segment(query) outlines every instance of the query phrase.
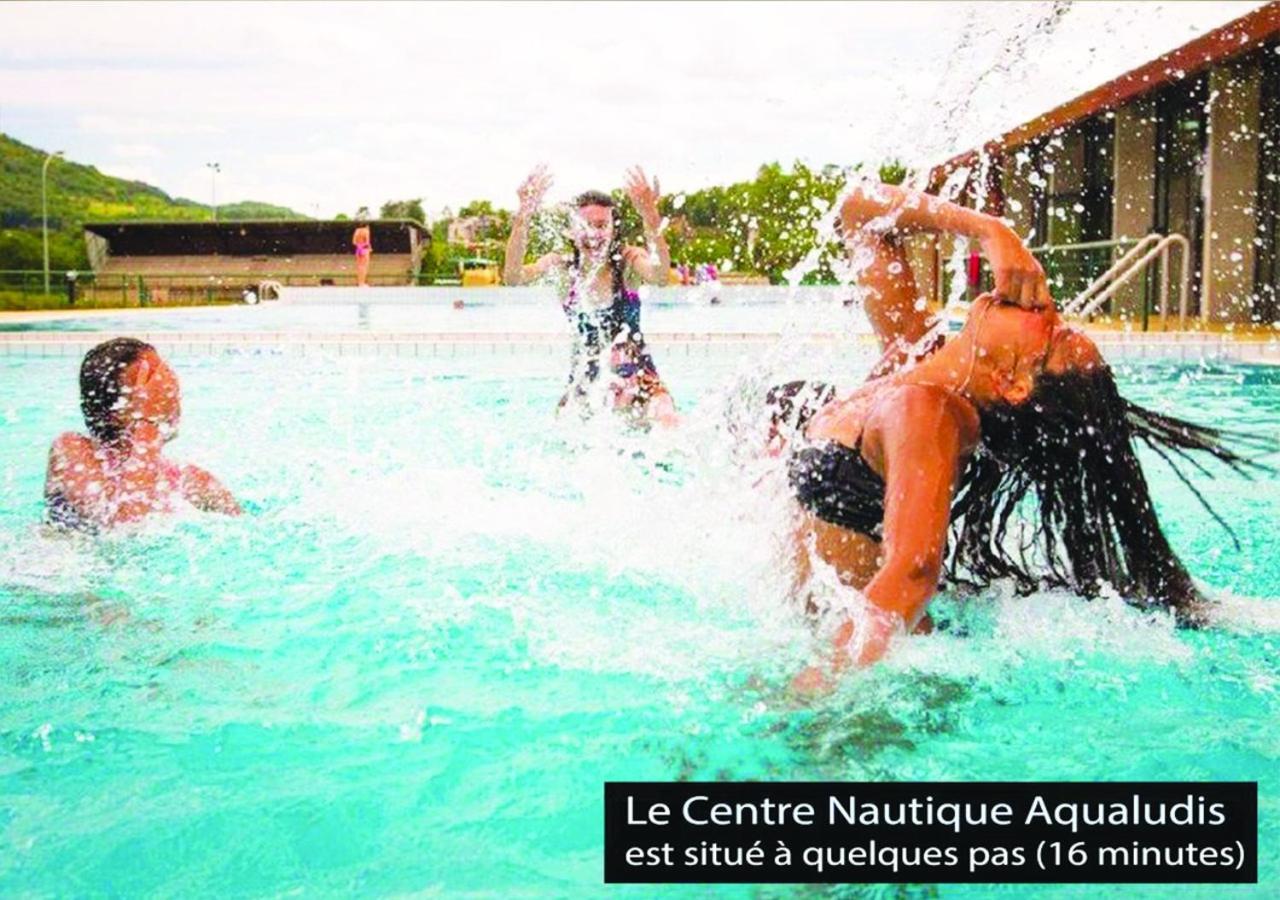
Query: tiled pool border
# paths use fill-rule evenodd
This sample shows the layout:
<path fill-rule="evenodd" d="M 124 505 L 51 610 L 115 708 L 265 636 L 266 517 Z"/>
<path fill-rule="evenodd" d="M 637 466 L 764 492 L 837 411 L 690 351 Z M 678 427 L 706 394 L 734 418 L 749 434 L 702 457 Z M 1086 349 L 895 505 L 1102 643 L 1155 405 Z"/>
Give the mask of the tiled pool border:
<path fill-rule="evenodd" d="M 265 353 L 288 356 L 453 357 L 561 355 L 567 351 L 568 335 L 526 332 L 462 333 L 430 332 L 129 332 L 133 336 L 154 344 L 166 353 L 182 356 L 213 356 L 226 354 Z M 1280 365 L 1280 340 L 1237 339 L 1229 335 L 1196 333 L 1122 333 L 1101 331 L 1091 334 L 1112 361 L 1162 360 L 1190 362 L 1205 359 L 1218 361 Z M 718 356 L 767 349 L 783 339 L 778 333 L 650 333 L 649 342 L 666 356 Z M 22 331 L 0 333 L 0 357 L 45 357 L 80 356 L 111 332 Z M 812 334 L 786 337 L 789 342 L 826 347 L 842 342 L 873 349 L 873 339 L 868 335 Z"/>

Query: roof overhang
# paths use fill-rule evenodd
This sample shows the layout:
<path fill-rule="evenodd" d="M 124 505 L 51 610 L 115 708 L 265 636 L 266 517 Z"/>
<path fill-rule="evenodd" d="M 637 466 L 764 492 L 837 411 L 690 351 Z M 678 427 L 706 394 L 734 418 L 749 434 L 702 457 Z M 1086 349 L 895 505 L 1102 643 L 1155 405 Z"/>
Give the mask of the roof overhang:
<path fill-rule="evenodd" d="M 1040 137 L 1102 112 L 1116 109 L 1143 95 L 1253 50 L 1280 33 L 1280 2 L 1270 2 L 1159 57 L 1016 127 L 978 149 L 965 151 L 933 169 L 930 174 L 930 186 L 938 185 L 958 168 L 975 165 L 981 153 L 993 154 L 1003 149 L 1020 147 Z"/>

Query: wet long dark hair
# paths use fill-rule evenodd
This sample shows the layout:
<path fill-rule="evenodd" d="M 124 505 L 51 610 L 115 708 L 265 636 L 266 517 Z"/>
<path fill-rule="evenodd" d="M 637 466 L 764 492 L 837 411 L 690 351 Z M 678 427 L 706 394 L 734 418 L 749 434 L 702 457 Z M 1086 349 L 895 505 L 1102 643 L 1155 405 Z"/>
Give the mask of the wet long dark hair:
<path fill-rule="evenodd" d="M 767 390 L 764 400 L 768 423 L 768 440 L 781 436 L 789 441 L 801 433 L 815 415 L 836 397 L 836 386 L 820 381 L 798 380 L 772 386 Z"/>
<path fill-rule="evenodd" d="M 981 441 L 968 466 L 953 511 L 947 575 L 956 583 L 980 584 L 1011 577 L 1024 592 L 1040 587 L 1064 587 L 1092 597 L 1107 583 L 1134 605 L 1169 609 L 1183 626 L 1202 624 L 1205 602 L 1159 525 L 1135 446 L 1139 441 L 1164 459 L 1220 524 L 1230 530 L 1180 470 L 1179 461 L 1210 475 L 1192 454 L 1204 454 L 1243 474 L 1258 466 L 1228 446 L 1228 440 L 1243 446 L 1259 439 L 1202 426 L 1148 410 L 1121 397 L 1110 369 L 1102 364 L 1091 371 L 1039 376 L 1033 393 L 1023 404 L 981 409 Z M 1024 522 L 1030 498 L 1038 506 L 1027 527 L 1011 528 L 1011 522 Z"/>
<path fill-rule="evenodd" d="M 121 337 L 98 344 L 87 353 L 82 362 L 79 375 L 81 407 L 87 429 L 93 437 L 106 444 L 119 439 L 124 427 L 118 415 L 122 393 L 121 386 L 124 370 L 144 353 L 154 349 L 150 344 L 133 338 Z"/>
<path fill-rule="evenodd" d="M 608 263 L 610 268 L 613 294 L 617 296 L 625 291 L 625 266 L 623 254 L 622 221 L 618 206 L 610 195 L 600 191 L 590 190 L 578 195 L 574 200 L 574 209 L 580 209 L 585 206 L 601 206 L 609 209 L 612 222 L 612 237 L 607 249 Z M 575 240 L 572 244 L 572 260 L 571 267 L 576 279 L 581 270 L 581 251 Z"/>

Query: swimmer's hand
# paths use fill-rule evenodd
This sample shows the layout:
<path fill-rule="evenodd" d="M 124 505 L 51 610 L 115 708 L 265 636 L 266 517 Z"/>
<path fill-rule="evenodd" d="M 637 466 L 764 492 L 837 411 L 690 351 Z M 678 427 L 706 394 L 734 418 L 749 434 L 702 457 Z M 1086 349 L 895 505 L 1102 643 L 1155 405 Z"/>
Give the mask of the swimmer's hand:
<path fill-rule="evenodd" d="M 641 167 L 638 165 L 627 172 L 625 189 L 632 203 L 642 220 L 646 233 L 652 235 L 657 233 L 661 227 L 661 215 L 659 210 L 660 190 L 658 181 L 655 176 L 651 183 Z"/>
<path fill-rule="evenodd" d="M 1029 310 L 1053 307 L 1053 302 L 1042 267 L 1013 231 L 1001 221 L 992 219 L 981 238 L 981 246 L 994 275 L 994 295 L 1003 302 L 1012 303 Z"/>
<path fill-rule="evenodd" d="M 854 633 L 858 627 L 852 619 L 848 620 L 839 628 L 833 641 L 833 654 L 828 662 L 808 667 L 795 676 L 790 683 L 790 691 L 798 697 L 812 699 L 827 695 L 834 690 L 840 674 L 848 669 L 868 667 L 884 657 L 894 636 L 901 630 L 901 620 L 892 614 L 881 613 L 862 618 L 860 632 Z M 920 635 L 933 633 L 934 623 L 930 616 L 925 612 L 910 633 Z"/>
<path fill-rule="evenodd" d="M 551 185 L 553 180 L 545 165 L 540 165 L 534 169 L 517 190 L 519 201 L 517 216 L 521 219 L 527 219 L 539 208 L 543 197 Z"/>
<path fill-rule="evenodd" d="M 836 683 L 835 676 L 828 665 L 816 665 L 808 667 L 792 678 L 789 687 L 789 692 L 799 700 L 814 700 L 828 695 L 834 691 Z"/>
<path fill-rule="evenodd" d="M 651 399 L 649 406 L 648 415 L 655 422 L 665 428 L 671 429 L 679 426 L 681 422 L 680 417 L 676 410 L 674 403 L 669 394 L 664 392 Z"/>
<path fill-rule="evenodd" d="M 212 474 L 195 465 L 186 465 L 181 469 L 180 488 L 185 499 L 199 510 L 233 516 L 241 515 L 243 511 L 239 503 L 231 492 Z"/>

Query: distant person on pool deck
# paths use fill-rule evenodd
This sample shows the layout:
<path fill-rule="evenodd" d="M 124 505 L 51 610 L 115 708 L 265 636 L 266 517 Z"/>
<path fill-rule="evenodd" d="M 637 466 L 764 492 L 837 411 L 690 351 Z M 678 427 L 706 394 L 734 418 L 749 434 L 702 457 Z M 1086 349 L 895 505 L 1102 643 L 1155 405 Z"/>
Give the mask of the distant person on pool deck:
<path fill-rule="evenodd" d="M 177 464 L 162 455 L 163 444 L 177 436 L 181 411 L 180 390 L 176 375 L 149 344 L 130 338 L 115 338 L 92 348 L 83 360 L 80 371 L 81 408 L 89 434 L 65 433 L 54 441 L 50 452 L 45 489 L 46 516 L 52 524 L 89 530 L 139 520 L 152 513 L 172 511 L 180 500 L 202 510 L 237 515 L 242 511 L 237 501 L 215 477 L 197 466 Z"/>
<path fill-rule="evenodd" d="M 371 232 L 369 224 L 361 218 L 358 223 L 352 235 L 352 242 L 354 250 L 357 286 L 362 287 L 368 286 L 368 274 L 372 255 Z"/>
<path fill-rule="evenodd" d="M 650 382 L 661 382 L 640 328 L 640 298 L 631 288 L 636 282 L 665 285 L 671 268 L 669 249 L 662 233 L 658 204 L 660 195 L 656 178 L 651 184 L 639 166 L 627 174 L 626 190 L 643 223 L 646 248 L 624 244 L 621 235 L 621 218 L 612 197 L 593 190 L 577 196 L 573 204 L 571 254 L 547 253 L 529 265 L 523 263 L 528 244 L 530 222 L 552 180 L 544 168 L 538 167 L 519 188 L 519 208 L 512 223 L 503 275 L 505 284 L 520 285 L 548 275 L 559 276 L 562 308 L 576 331 L 568 387 L 559 404 L 562 409 L 573 400 L 585 408 L 591 386 L 601 378 L 603 367 L 610 365 L 615 345 L 627 344 L 629 361 L 642 368 Z M 631 376 L 619 376 L 615 369 L 611 374 L 624 380 Z"/>
<path fill-rule="evenodd" d="M 791 383 L 771 391 L 771 444 L 784 443 L 790 484 L 797 502 L 796 583 L 800 597 L 813 602 L 809 582 L 815 557 L 832 568 L 841 583 L 863 592 L 862 614 L 836 610 L 829 661 L 798 676 L 795 687 L 809 690 L 827 683 L 831 672 L 880 659 L 894 634 L 930 627 L 926 611 L 942 580 L 978 586 L 1009 578 L 1025 590 L 1054 585 L 1093 597 L 1107 584 L 1136 606 L 1170 611 L 1183 626 L 1204 623 L 1207 604 L 1161 530 L 1134 447 L 1139 440 L 1167 461 L 1201 451 L 1241 472 L 1249 463 L 1226 444 L 1224 433 L 1142 408 L 1120 396 L 1111 370 L 1090 338 L 1063 323 L 1052 303 L 1041 268 L 1014 233 L 998 219 L 925 195 L 881 184 L 856 187 L 841 205 L 841 224 L 859 267 L 866 311 L 887 354 L 863 387 L 840 395 L 828 386 Z M 960 334 L 942 342 L 918 294 L 900 238 L 913 232 L 948 233 L 979 240 L 995 275 L 995 292 L 977 299 Z"/>

